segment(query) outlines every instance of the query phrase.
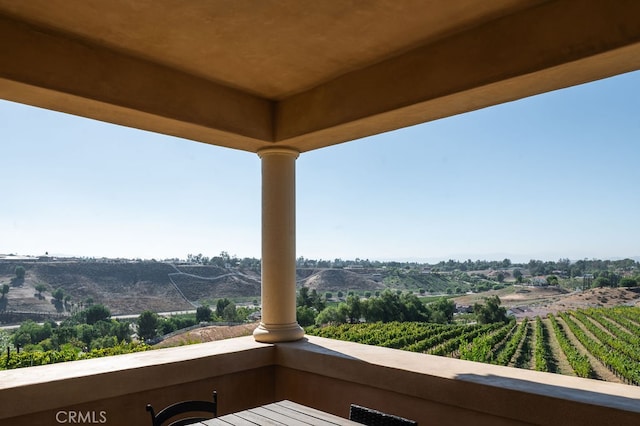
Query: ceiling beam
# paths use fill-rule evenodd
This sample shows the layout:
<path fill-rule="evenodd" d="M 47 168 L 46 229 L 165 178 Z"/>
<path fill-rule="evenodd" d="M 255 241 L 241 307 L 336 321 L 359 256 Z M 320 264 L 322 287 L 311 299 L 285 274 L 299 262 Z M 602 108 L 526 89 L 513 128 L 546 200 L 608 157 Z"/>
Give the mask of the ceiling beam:
<path fill-rule="evenodd" d="M 276 139 L 278 143 L 296 146 L 301 152 L 344 141 L 412 125 L 610 76 L 640 68 L 640 2 L 635 0 L 619 0 L 608 2 L 597 0 L 560 0 L 546 3 L 493 21 L 369 67 L 345 75 L 317 87 L 284 100 L 278 104 Z"/>
<path fill-rule="evenodd" d="M 640 0 L 555 0 L 542 3 L 448 36 L 361 69 L 355 70 L 279 101 L 262 98 L 231 87 L 60 33 L 0 16 L 0 98 L 141 129 L 252 152 L 273 145 L 289 147 L 302 152 L 473 110 L 634 70 L 640 69 Z"/>
<path fill-rule="evenodd" d="M 114 123 L 244 150 L 256 151 L 273 140 L 273 102 L 191 75 L 67 37 L 0 16 L 0 55 L 3 59 L 0 69 L 0 97 L 5 99 Z"/>

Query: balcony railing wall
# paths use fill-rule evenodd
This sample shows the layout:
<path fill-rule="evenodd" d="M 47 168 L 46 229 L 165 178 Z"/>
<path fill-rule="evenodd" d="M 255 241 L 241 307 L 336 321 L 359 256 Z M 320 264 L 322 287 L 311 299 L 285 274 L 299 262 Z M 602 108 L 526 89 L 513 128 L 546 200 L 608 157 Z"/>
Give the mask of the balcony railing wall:
<path fill-rule="evenodd" d="M 274 349 L 272 345 L 259 344 L 251 338 L 244 338 L 111 357 L 5 371 L 0 372 L 0 425 L 50 425 L 70 423 L 91 423 L 113 425 L 145 425 L 149 423 L 149 415 L 144 408 L 148 402 L 159 408 L 181 399 L 210 399 L 214 388 L 219 392 L 220 414 L 236 411 L 274 401 Z M 80 418 L 91 421 L 76 421 Z"/>
<path fill-rule="evenodd" d="M 94 423 L 117 425 L 147 424 L 148 420 L 144 407 L 148 401 L 159 407 L 180 399 L 209 398 L 213 389 L 218 390 L 220 415 L 283 399 L 288 399 L 345 417 L 352 402 L 417 420 L 421 424 L 458 425 L 471 422 L 475 425 L 515 425 L 534 424 L 573 425 L 596 424 L 637 425 L 640 420 L 640 388 L 631 386 L 476 363 L 332 340 L 310 336 L 299 342 L 272 344 L 257 343 L 250 337 L 114 357 L 0 372 L 0 424 L 22 425 L 70 423 L 68 415 L 93 416 Z"/>

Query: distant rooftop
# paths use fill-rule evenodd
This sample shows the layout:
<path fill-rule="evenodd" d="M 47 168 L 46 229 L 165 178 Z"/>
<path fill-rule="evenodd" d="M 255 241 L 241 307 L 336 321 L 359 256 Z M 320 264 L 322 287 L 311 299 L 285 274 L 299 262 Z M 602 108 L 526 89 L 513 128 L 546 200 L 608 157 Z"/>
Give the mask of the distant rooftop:
<path fill-rule="evenodd" d="M 12 255 L 8 255 L 0 254 L 0 261 L 36 261 L 41 258 L 39 257 L 32 256 Z"/>

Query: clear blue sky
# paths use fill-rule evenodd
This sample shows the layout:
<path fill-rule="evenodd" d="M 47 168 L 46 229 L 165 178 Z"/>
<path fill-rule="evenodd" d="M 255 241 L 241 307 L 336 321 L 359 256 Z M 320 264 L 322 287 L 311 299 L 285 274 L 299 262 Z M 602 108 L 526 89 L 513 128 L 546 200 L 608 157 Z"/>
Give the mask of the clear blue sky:
<path fill-rule="evenodd" d="M 640 255 L 640 71 L 302 154 L 297 161 L 297 255 L 314 259 L 443 260 L 450 259 L 510 259 L 514 261 L 629 257 Z M 257 155 L 121 127 L 0 100 L 2 178 L 0 212 L 0 253 L 155 258 L 186 257 L 188 253 L 215 256 L 224 250 L 239 257 L 260 257 L 260 162 Z"/>

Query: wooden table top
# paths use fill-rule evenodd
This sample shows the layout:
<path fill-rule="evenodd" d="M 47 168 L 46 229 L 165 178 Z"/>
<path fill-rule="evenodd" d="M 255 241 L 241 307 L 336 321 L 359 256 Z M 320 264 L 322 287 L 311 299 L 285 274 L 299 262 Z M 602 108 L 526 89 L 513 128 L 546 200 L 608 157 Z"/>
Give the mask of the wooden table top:
<path fill-rule="evenodd" d="M 236 425 L 241 426 L 266 425 L 302 426 L 315 425 L 323 426 L 338 425 L 342 425 L 346 426 L 359 424 L 344 418 L 309 407 L 287 400 L 277 402 L 222 416 L 194 424 L 197 425 L 220 426 Z"/>

